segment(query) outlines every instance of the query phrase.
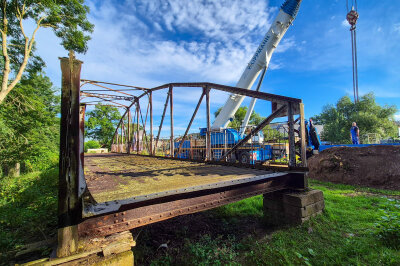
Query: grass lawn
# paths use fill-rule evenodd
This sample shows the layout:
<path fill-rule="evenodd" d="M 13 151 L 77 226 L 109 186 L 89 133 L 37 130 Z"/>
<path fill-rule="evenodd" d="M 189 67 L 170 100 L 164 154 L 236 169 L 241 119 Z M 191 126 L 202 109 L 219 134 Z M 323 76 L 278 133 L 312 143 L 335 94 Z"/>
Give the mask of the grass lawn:
<path fill-rule="evenodd" d="M 400 198 L 400 191 L 387 191 L 364 188 L 359 188 L 316 181 L 310 181 L 311 188 L 323 190 L 325 199 L 326 208 L 323 214 L 300 226 L 294 227 L 271 227 L 263 222 L 262 196 L 255 197 L 202 213 L 176 218 L 164 223 L 151 225 L 138 232 L 137 246 L 134 254 L 138 265 L 265 265 L 400 265 L 400 249 L 398 243 L 400 239 L 400 233 L 399 220 L 392 237 L 399 237 L 394 243 L 385 241 L 378 234 L 379 230 L 376 225 L 385 215 L 384 210 L 391 211 L 391 215 L 400 219 L 400 202 L 395 200 Z"/>
<path fill-rule="evenodd" d="M 262 195 L 208 211 L 176 218 L 133 230 L 134 235 L 137 239 L 137 246 L 134 251 L 136 265 L 355 265 L 400 265 L 400 191 L 387 191 L 310 181 L 310 187 L 324 191 L 326 209 L 323 214 L 298 227 L 271 227 L 263 222 Z M 55 236 L 56 228 L 57 188 L 57 168 L 39 173 L 33 173 L 13 179 L 0 179 L 0 254 L 0 264 L 8 262 L 12 257 L 12 250 L 17 250 L 23 245 Z M 48 256 L 50 249 L 42 249 L 35 257 Z M 384 227 L 379 228 L 377 223 Z"/>

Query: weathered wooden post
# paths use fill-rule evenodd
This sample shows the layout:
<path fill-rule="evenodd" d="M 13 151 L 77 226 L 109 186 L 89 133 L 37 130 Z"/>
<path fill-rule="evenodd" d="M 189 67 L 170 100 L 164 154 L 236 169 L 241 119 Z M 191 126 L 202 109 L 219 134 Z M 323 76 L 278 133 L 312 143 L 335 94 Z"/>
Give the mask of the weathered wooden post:
<path fill-rule="evenodd" d="M 72 51 L 67 58 L 60 58 L 62 75 L 61 113 L 60 148 L 59 171 L 58 216 L 58 238 L 57 257 L 63 257 L 68 256 L 76 251 L 78 247 L 78 231 L 77 226 L 82 218 L 82 208 L 81 201 L 79 197 L 80 153 L 80 147 L 83 140 L 80 136 L 80 127 L 79 123 L 80 107 L 80 74 L 82 62 L 76 59 Z"/>

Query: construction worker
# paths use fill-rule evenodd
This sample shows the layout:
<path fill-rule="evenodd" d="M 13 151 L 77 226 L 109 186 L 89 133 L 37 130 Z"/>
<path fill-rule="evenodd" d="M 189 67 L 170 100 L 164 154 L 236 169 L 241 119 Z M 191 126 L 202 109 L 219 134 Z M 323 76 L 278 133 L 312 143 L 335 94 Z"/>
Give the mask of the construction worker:
<path fill-rule="evenodd" d="M 350 130 L 350 136 L 353 144 L 359 144 L 359 129 L 356 124 L 356 122 L 354 122 L 353 121 L 352 126 Z"/>

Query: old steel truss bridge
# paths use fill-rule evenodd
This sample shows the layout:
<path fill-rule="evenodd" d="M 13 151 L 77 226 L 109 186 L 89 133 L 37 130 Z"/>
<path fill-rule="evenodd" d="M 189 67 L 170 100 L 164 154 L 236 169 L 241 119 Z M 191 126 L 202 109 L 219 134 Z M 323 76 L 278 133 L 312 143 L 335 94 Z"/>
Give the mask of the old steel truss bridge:
<path fill-rule="evenodd" d="M 178 216 L 198 212 L 216 207 L 256 195 L 287 189 L 305 189 L 307 185 L 306 147 L 303 102 L 299 99 L 211 83 L 171 83 L 152 88 L 147 88 L 81 79 L 80 75 L 82 62 L 71 56 L 67 58 L 60 58 L 62 73 L 62 99 L 59 188 L 59 233 L 57 253 L 59 257 L 67 256 L 75 252 L 79 239 L 103 236 L 125 231 Z M 233 145 L 222 145 L 216 148 L 211 146 L 210 106 L 213 91 L 233 93 L 271 102 L 273 107 L 269 116 L 250 130 L 244 139 Z M 250 142 L 255 135 L 277 117 L 286 117 L 288 125 L 287 142 L 287 159 L 275 164 L 242 164 L 232 159 L 232 155 Z M 97 104 L 100 100 L 106 105 L 113 105 L 124 109 L 123 115 L 115 131 L 110 154 L 83 154 L 84 136 L 85 110 L 88 105 Z M 193 112 L 184 131 L 184 135 L 177 136 L 174 130 L 175 126 L 174 91 L 181 86 L 189 91 L 198 90 L 199 100 L 192 107 Z M 197 139 L 204 144 L 186 147 L 182 144 L 185 140 L 197 138 L 190 130 L 193 124 L 205 120 L 206 135 L 204 139 Z M 155 102 L 154 97 L 155 93 L 164 94 L 166 100 Z M 162 137 L 162 126 L 169 132 L 169 137 Z M 204 111 L 203 120 L 195 118 L 199 115 L 199 109 Z M 156 118 L 153 111 L 156 107 L 162 113 Z M 89 85 L 98 89 L 86 89 Z M 200 107 L 205 100 L 205 108 Z M 125 88 L 115 89 L 116 85 Z M 186 108 L 183 112 L 192 112 Z M 186 157 L 180 156 L 186 152 Z"/>

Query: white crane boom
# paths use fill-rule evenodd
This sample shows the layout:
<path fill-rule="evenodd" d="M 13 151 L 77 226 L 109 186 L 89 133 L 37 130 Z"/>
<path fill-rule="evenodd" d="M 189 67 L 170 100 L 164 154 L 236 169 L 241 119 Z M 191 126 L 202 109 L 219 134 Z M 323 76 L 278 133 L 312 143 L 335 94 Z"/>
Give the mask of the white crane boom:
<path fill-rule="evenodd" d="M 286 0 L 282 6 L 277 16 L 271 25 L 269 30 L 264 37 L 258 48 L 242 74 L 242 75 L 235 87 L 246 89 L 251 89 L 252 86 L 263 67 L 268 68 L 270 59 L 275 49 L 291 24 L 297 15 L 300 4 L 302 0 Z M 220 112 L 213 123 L 212 130 L 219 130 L 222 128 L 226 128 L 228 124 L 233 117 L 243 101 L 245 96 L 235 94 L 231 94 Z M 251 112 L 246 113 L 247 120 L 248 122 Z"/>

